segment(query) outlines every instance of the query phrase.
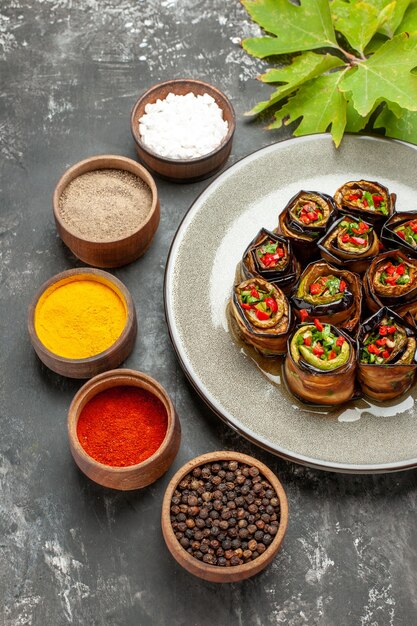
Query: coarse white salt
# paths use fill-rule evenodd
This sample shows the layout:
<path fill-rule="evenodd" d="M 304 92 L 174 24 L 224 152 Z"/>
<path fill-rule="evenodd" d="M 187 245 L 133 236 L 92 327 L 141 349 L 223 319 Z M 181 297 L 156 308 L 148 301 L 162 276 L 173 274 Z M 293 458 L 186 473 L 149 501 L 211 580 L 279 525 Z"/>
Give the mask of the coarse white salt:
<path fill-rule="evenodd" d="M 213 151 L 222 143 L 228 132 L 228 123 L 223 119 L 222 110 L 207 92 L 200 96 L 190 92 L 184 95 L 177 95 L 170 92 L 164 100 L 158 99 L 155 103 L 146 105 L 144 114 L 139 120 L 139 131 L 142 141 L 154 152 L 164 157 L 174 159 L 191 159 L 206 155 Z"/>

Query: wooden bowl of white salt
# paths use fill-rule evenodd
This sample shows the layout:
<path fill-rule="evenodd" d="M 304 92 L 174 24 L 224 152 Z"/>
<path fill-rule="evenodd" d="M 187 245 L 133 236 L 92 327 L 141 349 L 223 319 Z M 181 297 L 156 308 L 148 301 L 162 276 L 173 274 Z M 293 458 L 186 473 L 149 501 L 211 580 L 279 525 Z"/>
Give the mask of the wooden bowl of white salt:
<path fill-rule="evenodd" d="M 149 172 L 135 161 L 125 157 L 110 155 L 100 155 L 91 157 L 77 163 L 68 169 L 59 180 L 53 195 L 53 211 L 57 230 L 62 240 L 77 257 L 89 265 L 101 268 L 111 268 L 123 266 L 137 259 L 148 249 L 159 224 L 160 214 L 160 205 L 155 181 Z"/>
<path fill-rule="evenodd" d="M 209 177 L 223 166 L 230 154 L 236 122 L 233 106 L 224 93 L 215 87 L 202 81 L 193 79 L 175 79 L 156 84 L 147 90 L 136 102 L 131 113 L 131 130 L 139 158 L 149 169 L 163 178 L 176 182 L 192 182 Z M 192 98 L 191 94 L 200 101 L 204 96 L 206 107 L 199 110 L 196 102 L 191 106 L 189 102 L 184 101 L 184 107 L 188 107 L 187 115 L 181 116 L 181 104 L 176 110 L 171 95 Z M 147 105 L 156 105 L 160 108 L 167 110 L 167 117 L 161 121 L 159 130 L 157 117 L 148 121 L 144 120 L 145 113 L 152 112 Z M 221 137 L 217 144 L 205 141 L 211 134 Z M 148 129 L 153 130 L 153 140 L 148 138 Z M 171 103 L 171 107 L 165 107 L 166 102 Z M 222 124 L 225 131 L 221 135 Z M 216 114 L 221 118 L 216 120 Z"/>

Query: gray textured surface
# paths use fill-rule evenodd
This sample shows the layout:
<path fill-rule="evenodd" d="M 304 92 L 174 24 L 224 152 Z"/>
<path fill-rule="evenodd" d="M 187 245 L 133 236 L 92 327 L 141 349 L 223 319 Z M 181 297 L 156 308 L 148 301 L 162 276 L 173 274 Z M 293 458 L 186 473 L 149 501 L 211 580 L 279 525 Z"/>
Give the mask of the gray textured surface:
<path fill-rule="evenodd" d="M 189 387 L 176 361 L 165 327 L 162 297 L 163 272 L 169 244 L 185 211 L 207 182 L 181 187 L 158 181 L 162 207 L 161 225 L 151 249 L 141 261 L 115 272 L 133 292 L 141 328 L 136 347 L 126 364 L 154 375 L 170 391 L 182 421 L 183 438 L 179 456 L 167 475 L 150 488 L 133 494 L 116 493 L 96 487 L 77 471 L 68 450 L 65 423 L 68 404 L 81 383 L 54 376 L 39 363 L 31 349 L 25 328 L 27 304 L 39 284 L 56 272 L 79 265 L 59 241 L 52 219 L 51 200 L 53 186 L 65 168 L 83 157 L 106 152 L 134 156 L 128 120 L 135 97 L 154 82 L 176 76 L 199 77 L 215 83 L 231 97 L 239 120 L 231 161 L 273 141 L 285 138 L 289 133 L 266 134 L 260 127 L 242 121 L 242 113 L 256 102 L 261 87 L 253 80 L 260 65 L 244 56 L 234 39 L 255 32 L 239 3 L 229 0 L 193 1 L 15 0 L 1 3 L 0 32 L 2 199 L 0 211 L 2 376 L 0 386 L 1 439 L 0 444 L 0 623 L 9 626 L 59 626 L 69 624 L 122 626 L 235 624 L 239 625 L 408 626 L 416 622 L 416 473 L 386 476 L 352 477 L 311 471 L 276 459 L 241 439 L 210 413 Z M 159 516 L 164 488 L 177 467 L 197 454 L 224 447 L 254 454 L 277 472 L 288 492 L 291 519 L 283 548 L 273 565 L 256 579 L 225 587 L 202 583 L 179 569 L 166 550 L 160 533 Z M 149 282 L 155 294 L 149 299 Z"/>

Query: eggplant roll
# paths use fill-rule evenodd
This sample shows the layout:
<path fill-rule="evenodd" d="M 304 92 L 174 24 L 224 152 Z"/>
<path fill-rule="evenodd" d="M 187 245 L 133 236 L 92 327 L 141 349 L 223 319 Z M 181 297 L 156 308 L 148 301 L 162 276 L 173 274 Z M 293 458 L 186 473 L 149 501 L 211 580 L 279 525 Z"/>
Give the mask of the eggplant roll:
<path fill-rule="evenodd" d="M 311 263 L 304 271 L 299 282 L 294 289 L 290 300 L 296 317 L 302 322 L 311 322 L 316 318 L 323 323 L 329 323 L 342 328 L 349 332 L 355 332 L 360 320 L 362 291 L 361 282 L 359 276 L 351 272 L 333 267 L 322 260 L 321 262 Z"/>
<path fill-rule="evenodd" d="M 335 265 L 343 267 L 359 274 L 364 273 L 368 267 L 370 262 L 380 251 L 380 242 L 371 224 L 352 216 L 344 216 L 337 221 L 326 235 L 316 243 L 323 259 Z"/>
<path fill-rule="evenodd" d="M 279 216 L 279 221 L 278 232 L 291 240 L 296 254 L 302 259 L 308 259 L 316 250 L 315 242 L 327 231 L 330 225 L 334 220 L 337 213 L 335 204 L 333 198 L 329 195 L 314 191 L 304 191 L 302 190 L 291 199 Z"/>
<path fill-rule="evenodd" d="M 395 212 L 389 220 L 383 226 L 381 237 L 383 243 L 391 248 L 398 248 L 402 250 L 411 257 L 417 258 L 417 211 L 400 213 Z"/>
<path fill-rule="evenodd" d="M 380 183 L 374 181 L 361 180 L 357 181 L 351 181 L 344 184 L 335 192 L 334 197 L 335 202 L 339 211 L 366 220 L 374 225 L 378 225 L 378 232 L 380 232 L 379 226 L 393 214 L 396 198 L 396 194 L 390 194 L 388 189 Z"/>
<path fill-rule="evenodd" d="M 236 321 L 239 333 L 244 341 L 255 348 L 265 356 L 277 356 L 285 353 L 287 341 L 291 328 L 291 313 L 288 301 L 282 291 L 270 283 L 260 278 L 253 278 L 245 281 L 235 287 L 231 303 L 232 318 Z"/>
<path fill-rule="evenodd" d="M 371 398 L 381 402 L 393 399 L 401 395 L 410 388 L 414 380 L 417 365 L 416 358 L 416 329 L 410 324 L 388 308 L 384 307 L 366 321 L 360 328 L 358 336 L 358 376 L 363 392 Z"/>
<path fill-rule="evenodd" d="M 338 405 L 351 399 L 354 395 L 356 362 L 354 346 L 348 336 L 331 324 L 321 324 L 320 320 L 315 320 L 313 324 L 303 324 L 297 328 L 288 343 L 288 352 L 284 366 L 285 376 L 288 388 L 294 395 L 305 402 L 322 405 Z"/>
<path fill-rule="evenodd" d="M 290 241 L 271 232 L 263 228 L 259 232 L 247 248 L 244 253 L 240 267 L 240 274 L 242 280 L 256 277 L 260 277 L 278 287 L 288 296 L 292 288 L 299 278 L 300 272 L 300 266 L 293 253 Z"/>
<path fill-rule="evenodd" d="M 377 312 L 381 307 L 386 306 L 394 310 L 402 316 L 408 312 L 415 316 L 417 312 L 417 260 L 411 259 L 400 250 L 393 250 L 378 255 L 373 261 L 365 274 L 363 283 L 366 303 L 371 313 Z"/>

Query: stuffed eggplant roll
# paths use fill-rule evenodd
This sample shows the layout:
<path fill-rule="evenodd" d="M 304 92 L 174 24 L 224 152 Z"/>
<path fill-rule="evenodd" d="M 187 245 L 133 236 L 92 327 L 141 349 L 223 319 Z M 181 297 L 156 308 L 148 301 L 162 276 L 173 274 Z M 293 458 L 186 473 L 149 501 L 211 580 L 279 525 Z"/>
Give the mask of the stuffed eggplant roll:
<path fill-rule="evenodd" d="M 315 241 L 326 232 L 330 225 L 334 221 L 336 214 L 336 207 L 332 197 L 315 191 L 300 191 L 288 203 L 279 216 L 279 222 L 278 231 L 292 241 L 296 255 L 301 259 L 309 259 L 316 251 Z"/>
<path fill-rule="evenodd" d="M 288 343 L 288 351 L 284 368 L 287 385 L 291 392 L 297 397 L 305 402 L 322 405 L 338 405 L 352 398 L 355 386 L 355 371 L 356 367 L 355 350 L 348 336 L 331 324 L 322 324 L 317 318 L 313 324 L 303 324 L 297 328 Z"/>
<path fill-rule="evenodd" d="M 381 239 L 388 247 L 400 249 L 413 258 L 417 258 L 417 211 L 410 211 L 412 212 L 395 213 L 383 226 Z"/>
<path fill-rule="evenodd" d="M 237 324 L 239 334 L 245 342 L 254 347 L 265 356 L 277 356 L 285 353 L 287 340 L 291 329 L 291 313 L 288 301 L 282 291 L 270 283 L 260 278 L 254 278 L 245 281 L 235 287 L 231 304 L 232 317 Z"/>
<path fill-rule="evenodd" d="M 359 276 L 351 272 L 333 267 L 325 262 L 321 261 L 309 265 L 304 271 L 298 284 L 294 289 L 291 298 L 291 303 L 296 316 L 302 322 L 312 322 L 315 317 L 323 323 L 329 323 L 342 328 L 349 332 L 354 332 L 359 324 L 361 309 L 362 288 Z"/>
<path fill-rule="evenodd" d="M 370 318 L 361 326 L 358 336 L 358 376 L 363 392 L 370 397 L 381 402 L 393 399 L 407 391 L 413 382 L 417 365 L 416 358 L 416 329 L 390 309 L 384 307 Z"/>
<path fill-rule="evenodd" d="M 379 226 L 391 216 L 394 210 L 396 195 L 390 194 L 388 189 L 384 186 L 374 181 L 361 180 L 347 182 L 336 191 L 334 198 L 337 207 L 340 212 L 355 216 L 365 220 L 378 227 L 378 232 L 380 232 Z"/>
<path fill-rule="evenodd" d="M 300 272 L 300 265 L 293 254 L 290 241 L 271 232 L 265 229 L 261 229 L 257 235 L 247 248 L 244 253 L 240 267 L 240 271 L 241 279 L 243 280 L 255 277 L 260 277 L 277 286 L 287 295 L 299 278 Z"/>
<path fill-rule="evenodd" d="M 366 303 L 370 311 L 374 313 L 384 306 L 388 306 L 402 316 L 409 312 L 414 316 L 417 312 L 417 261 L 409 258 L 401 250 L 392 250 L 379 255 L 373 260 L 364 277 L 364 288 Z"/>
<path fill-rule="evenodd" d="M 365 272 L 370 262 L 380 251 L 380 242 L 371 224 L 351 216 L 346 216 L 339 219 L 325 236 L 319 240 L 317 244 L 323 259 L 333 264 L 350 270 L 359 274 Z"/>

